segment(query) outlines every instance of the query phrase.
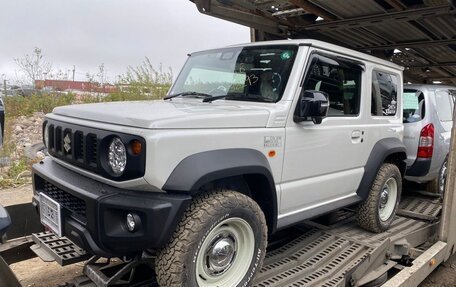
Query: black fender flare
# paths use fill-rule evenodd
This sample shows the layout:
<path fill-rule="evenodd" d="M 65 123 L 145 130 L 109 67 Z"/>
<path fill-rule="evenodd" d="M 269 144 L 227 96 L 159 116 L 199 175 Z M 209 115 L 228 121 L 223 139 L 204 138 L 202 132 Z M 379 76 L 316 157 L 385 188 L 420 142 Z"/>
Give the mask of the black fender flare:
<path fill-rule="evenodd" d="M 367 162 L 365 166 L 364 174 L 357 191 L 357 195 L 363 200 L 367 198 L 372 185 L 380 168 L 385 161 L 388 157 L 394 154 L 399 154 L 402 161 L 406 159 L 406 148 L 404 144 L 397 138 L 386 138 L 377 142 L 374 146 L 371 152 Z"/>
<path fill-rule="evenodd" d="M 264 212 L 272 212 L 272 221 L 273 229 L 275 229 L 278 211 L 277 202 L 277 195 L 274 181 L 269 163 L 265 155 L 259 151 L 254 149 L 240 148 L 235 148 L 231 149 L 224 149 L 201 152 L 189 156 L 183 159 L 175 168 L 170 175 L 162 188 L 164 191 L 176 193 L 184 193 L 193 196 L 199 193 L 204 185 L 213 181 L 231 177 L 255 174 L 264 176 L 268 182 L 270 195 L 273 202 L 271 206 L 273 210 L 264 210 Z"/>

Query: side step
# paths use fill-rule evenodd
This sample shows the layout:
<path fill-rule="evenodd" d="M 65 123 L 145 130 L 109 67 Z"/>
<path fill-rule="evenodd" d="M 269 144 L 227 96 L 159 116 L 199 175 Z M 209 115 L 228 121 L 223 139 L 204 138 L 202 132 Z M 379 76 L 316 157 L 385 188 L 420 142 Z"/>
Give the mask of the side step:
<path fill-rule="evenodd" d="M 32 251 L 44 261 L 47 262 L 56 261 L 59 265 L 64 266 L 76 263 L 87 260 L 92 256 L 87 253 L 65 237 L 60 238 L 55 235 L 51 232 L 42 232 L 38 233 L 32 234 L 32 238 L 35 243 L 36 244 L 30 247 Z"/>

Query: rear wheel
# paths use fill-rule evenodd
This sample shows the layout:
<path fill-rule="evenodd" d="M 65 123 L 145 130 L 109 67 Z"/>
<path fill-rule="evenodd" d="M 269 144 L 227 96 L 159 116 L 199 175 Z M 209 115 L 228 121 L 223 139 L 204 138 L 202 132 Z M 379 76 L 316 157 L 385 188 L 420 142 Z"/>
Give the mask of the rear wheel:
<path fill-rule="evenodd" d="M 440 169 L 438 177 L 436 178 L 432 181 L 427 184 L 427 191 L 433 193 L 439 194 L 439 195 L 443 196 L 445 192 L 446 183 L 448 171 L 448 160 L 446 159 L 442 165 L 441 169 Z"/>
<path fill-rule="evenodd" d="M 389 228 L 390 225 L 394 218 L 400 199 L 402 187 L 402 177 L 398 167 L 395 164 L 385 163 L 381 167 L 371 188 L 368 198 L 359 205 L 357 217 L 358 224 L 365 229 L 374 232 L 382 232 Z"/>
<path fill-rule="evenodd" d="M 226 190 L 206 194 L 194 199 L 192 203 L 167 246 L 160 251 L 157 256 L 156 267 L 157 279 L 160 286 L 205 286 L 209 287 L 224 286 L 250 286 L 256 273 L 260 270 L 265 253 L 267 241 L 267 227 L 263 212 L 252 199 L 235 191 Z"/>

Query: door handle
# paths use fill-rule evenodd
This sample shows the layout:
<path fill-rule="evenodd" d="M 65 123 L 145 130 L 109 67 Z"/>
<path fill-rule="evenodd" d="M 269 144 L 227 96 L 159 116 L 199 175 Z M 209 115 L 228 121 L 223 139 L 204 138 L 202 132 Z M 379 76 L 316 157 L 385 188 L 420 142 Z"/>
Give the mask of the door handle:
<path fill-rule="evenodd" d="M 356 130 L 352 132 L 351 138 L 353 139 L 357 139 L 361 138 L 362 134 L 362 132 L 358 130 Z"/>

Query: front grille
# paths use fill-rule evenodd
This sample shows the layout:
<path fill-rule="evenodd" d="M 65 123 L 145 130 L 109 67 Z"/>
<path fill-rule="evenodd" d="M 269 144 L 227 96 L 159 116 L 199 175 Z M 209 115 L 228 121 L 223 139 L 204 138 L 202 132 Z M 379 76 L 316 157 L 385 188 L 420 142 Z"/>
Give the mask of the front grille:
<path fill-rule="evenodd" d="M 64 208 L 71 212 L 73 216 L 82 221 L 86 222 L 87 217 L 86 216 L 86 205 L 85 201 L 78 198 L 62 190 L 50 183 L 45 181 L 43 187 L 43 193 L 51 198 L 60 204 Z"/>
<path fill-rule="evenodd" d="M 95 133 L 85 133 L 81 130 L 69 128 L 63 126 L 51 124 L 49 127 L 49 141 L 48 150 L 50 154 L 62 160 L 87 169 L 92 171 L 96 171 L 98 167 L 98 149 L 99 145 L 98 143 L 99 139 Z"/>

